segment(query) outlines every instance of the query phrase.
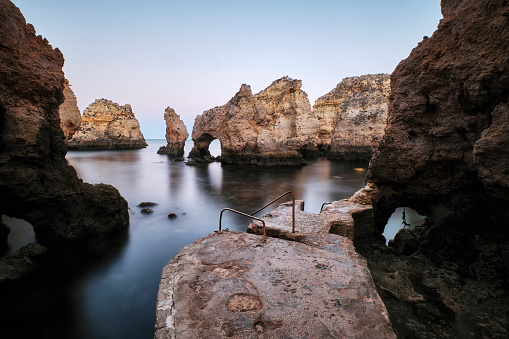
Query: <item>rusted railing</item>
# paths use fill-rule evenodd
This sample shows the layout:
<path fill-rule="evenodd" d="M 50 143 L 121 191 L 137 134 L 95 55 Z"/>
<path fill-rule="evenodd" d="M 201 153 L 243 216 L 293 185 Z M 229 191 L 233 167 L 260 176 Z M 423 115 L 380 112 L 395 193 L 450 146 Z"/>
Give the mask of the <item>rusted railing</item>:
<path fill-rule="evenodd" d="M 295 233 L 295 204 L 294 193 L 291 191 L 287 191 L 289 192 L 286 192 L 277 198 L 273 200 L 264 206 L 252 213 L 250 214 L 253 215 L 259 212 L 272 204 L 283 197 L 289 194 L 293 195 L 292 196 L 292 233 Z"/>
<path fill-rule="evenodd" d="M 229 211 L 248 217 L 251 219 L 254 219 L 262 222 L 263 226 L 263 230 L 264 242 L 266 239 L 266 229 L 264 220 L 261 219 L 245 213 L 229 208 L 225 208 L 221 211 L 220 215 L 219 224 L 219 232 L 221 232 L 222 228 L 222 216 L 224 211 Z"/>
<path fill-rule="evenodd" d="M 320 212 L 321 213 L 325 205 L 332 204 L 332 202 L 327 202 L 323 203 L 321 207 Z"/>

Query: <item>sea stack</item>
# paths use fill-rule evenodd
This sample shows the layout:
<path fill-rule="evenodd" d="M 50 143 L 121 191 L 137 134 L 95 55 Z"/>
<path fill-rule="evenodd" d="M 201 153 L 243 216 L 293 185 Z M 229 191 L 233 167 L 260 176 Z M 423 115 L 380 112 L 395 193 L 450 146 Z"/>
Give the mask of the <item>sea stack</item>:
<path fill-rule="evenodd" d="M 8 0 L 0 0 L 0 74 L 0 191 L 0 215 L 6 215 L 25 220 L 33 226 L 38 242 L 46 245 L 55 242 L 87 238 L 97 235 L 110 233 L 116 230 L 127 230 L 129 219 L 127 202 L 113 186 L 103 184 L 93 185 L 85 183 L 78 177 L 73 167 L 69 166 L 65 158 L 66 152 L 65 138 L 60 125 L 59 107 L 64 101 L 64 75 L 62 70 L 64 59 L 61 52 L 50 45 L 47 40 L 40 36 L 36 36 L 34 27 L 26 22 L 19 9 Z"/>
<path fill-rule="evenodd" d="M 70 86 L 69 81 L 65 78 L 64 87 L 64 102 L 60 105 L 59 109 L 59 113 L 61 122 L 60 125 L 67 141 L 72 138 L 72 137 L 79 128 L 81 123 L 81 114 L 79 108 L 77 104 L 77 99 L 75 95 Z"/>
<path fill-rule="evenodd" d="M 317 99 L 313 108 L 314 115 L 320 120 L 320 128 L 318 132 L 318 143 L 323 148 L 328 148 L 328 159 L 353 159 L 370 160 L 374 149 L 378 144 L 383 136 L 387 118 L 388 100 L 390 89 L 390 76 L 386 74 L 375 74 L 344 78 L 331 92 Z"/>
<path fill-rule="evenodd" d="M 166 137 L 167 145 L 160 147 L 157 153 L 160 154 L 166 154 L 172 156 L 180 156 L 184 154 L 184 149 L 186 140 L 190 136 L 184 123 L 176 113 L 171 107 L 167 107 L 164 114 L 164 119 L 166 123 Z"/>
<path fill-rule="evenodd" d="M 127 104 L 123 106 L 106 99 L 97 99 L 86 108 L 83 114 L 80 128 L 73 137 L 67 143 L 69 149 L 86 150 L 117 149 L 132 149 L 145 148 L 147 144 L 140 130 L 140 125 L 133 112 L 131 106 Z"/>

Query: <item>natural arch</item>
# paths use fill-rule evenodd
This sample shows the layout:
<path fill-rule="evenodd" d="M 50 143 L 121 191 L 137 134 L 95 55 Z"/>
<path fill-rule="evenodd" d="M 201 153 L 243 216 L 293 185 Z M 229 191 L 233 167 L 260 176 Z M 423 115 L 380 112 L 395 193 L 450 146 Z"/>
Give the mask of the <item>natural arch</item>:
<path fill-rule="evenodd" d="M 208 161 L 212 161 L 213 159 L 210 152 L 209 147 L 213 140 L 216 140 L 217 138 L 208 133 L 202 133 L 197 139 L 193 139 L 194 145 L 190 152 L 188 157 L 192 159 L 202 159 Z"/>

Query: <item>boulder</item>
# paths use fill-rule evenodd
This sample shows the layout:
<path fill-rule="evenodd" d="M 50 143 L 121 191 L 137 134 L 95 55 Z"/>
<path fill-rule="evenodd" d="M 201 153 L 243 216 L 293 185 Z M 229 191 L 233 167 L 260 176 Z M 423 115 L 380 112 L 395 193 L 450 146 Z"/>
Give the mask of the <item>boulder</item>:
<path fill-rule="evenodd" d="M 68 148 L 81 150 L 88 149 L 94 150 L 105 149 L 132 149 L 145 148 L 147 144 L 141 132 L 139 123 L 134 114 L 131 106 L 127 104 L 123 106 L 106 99 L 97 99 L 84 110 L 80 126 L 73 138 L 67 141 Z"/>
<path fill-rule="evenodd" d="M 171 107 L 167 107 L 164 114 L 164 119 L 166 123 L 166 137 L 167 145 L 160 148 L 157 153 L 160 154 L 165 154 L 173 156 L 180 156 L 184 154 L 184 149 L 186 140 L 190 136 L 184 123 Z"/>
<path fill-rule="evenodd" d="M 36 36 L 34 27 L 26 22 L 19 9 L 7 0 L 0 0 L 0 176 L 0 215 L 7 215 L 25 220 L 33 226 L 39 242 L 48 243 L 54 240 L 65 240 L 86 238 L 94 235 L 110 233 L 115 230 L 126 230 L 129 224 L 128 205 L 115 188 L 109 185 L 93 185 L 82 182 L 77 176 L 74 168 L 67 164 L 65 139 L 60 124 L 59 108 L 64 100 L 64 75 L 62 71 L 64 59 L 60 51 L 52 48 L 48 41 L 40 36 Z"/>
<path fill-rule="evenodd" d="M 309 235 L 301 238 L 300 242 L 269 238 L 264 242 L 260 236 L 239 232 L 214 233 L 183 248 L 164 268 L 158 294 L 155 333 L 155 338 L 258 338 L 396 338 L 388 318 L 387 312 L 375 288 L 365 260 L 357 255 L 350 240 L 333 234 Z"/>

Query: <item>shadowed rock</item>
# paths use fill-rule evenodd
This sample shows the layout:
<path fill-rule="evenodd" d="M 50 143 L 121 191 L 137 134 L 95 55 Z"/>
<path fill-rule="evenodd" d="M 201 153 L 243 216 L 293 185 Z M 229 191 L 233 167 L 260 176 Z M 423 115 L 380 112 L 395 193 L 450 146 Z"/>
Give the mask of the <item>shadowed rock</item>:
<path fill-rule="evenodd" d="M 64 59 L 59 50 L 51 47 L 46 39 L 36 35 L 34 27 L 26 22 L 19 10 L 10 1 L 0 0 L 0 213 L 25 220 L 32 225 L 39 241 L 45 243 L 53 241 L 85 238 L 98 234 L 105 234 L 117 230 L 126 230 L 129 220 L 127 203 L 115 188 L 109 185 L 92 185 L 84 183 L 77 176 L 74 168 L 68 165 L 65 158 L 66 150 L 64 135 L 60 126 L 59 107 L 64 100 L 64 76 L 62 70 Z"/>

